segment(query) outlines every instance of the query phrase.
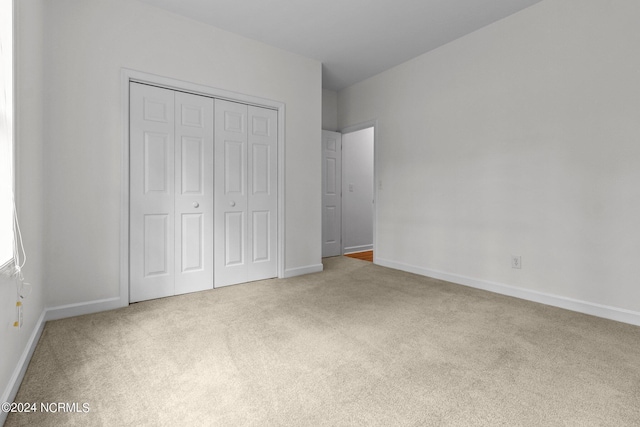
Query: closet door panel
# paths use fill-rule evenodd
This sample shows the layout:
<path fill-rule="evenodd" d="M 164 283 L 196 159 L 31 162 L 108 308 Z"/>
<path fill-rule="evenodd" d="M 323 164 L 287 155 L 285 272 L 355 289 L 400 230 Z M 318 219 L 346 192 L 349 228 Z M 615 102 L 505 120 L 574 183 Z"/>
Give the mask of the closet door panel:
<path fill-rule="evenodd" d="M 215 104 L 215 226 L 214 234 L 215 239 L 215 287 L 247 282 L 247 271 L 248 248 L 247 243 L 247 222 L 246 218 L 247 204 L 247 105 L 216 99 Z"/>
<path fill-rule="evenodd" d="M 342 200 L 341 194 L 342 184 L 342 137 L 340 133 L 327 131 L 322 130 L 322 257 L 328 257 L 342 255 L 342 249 L 341 240 Z"/>
<path fill-rule="evenodd" d="M 135 83 L 130 85 L 130 302 L 139 301 L 274 277 L 277 272 L 277 111 Z"/>
<path fill-rule="evenodd" d="M 175 232 L 175 294 L 179 294 L 209 289 L 213 288 L 213 167 L 214 145 L 213 114 L 214 102 L 212 98 L 179 92 L 175 92 L 175 213 L 176 217 Z"/>
<path fill-rule="evenodd" d="M 248 106 L 249 125 L 248 140 L 249 155 L 248 162 L 248 232 L 249 236 L 248 243 L 249 262 L 248 267 L 248 280 L 252 281 L 275 277 L 277 273 L 277 178 L 277 111 L 253 106 Z"/>
<path fill-rule="evenodd" d="M 132 83 L 130 89 L 130 215 L 130 301 L 133 302 L 174 295 L 174 217 L 175 200 L 174 183 L 174 91 L 141 84 Z"/>

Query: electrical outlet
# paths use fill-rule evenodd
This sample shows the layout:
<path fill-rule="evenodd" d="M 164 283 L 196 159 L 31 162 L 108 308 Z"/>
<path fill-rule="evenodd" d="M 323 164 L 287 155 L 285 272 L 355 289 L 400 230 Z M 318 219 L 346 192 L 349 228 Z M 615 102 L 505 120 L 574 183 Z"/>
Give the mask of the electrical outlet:
<path fill-rule="evenodd" d="M 512 254 L 511 261 L 512 268 L 517 269 L 521 269 L 521 256 L 517 256 L 513 255 Z"/>
<path fill-rule="evenodd" d="M 22 302 L 17 300 L 16 305 L 16 320 L 13 325 L 14 327 L 21 328 L 23 323 L 23 309 Z"/>

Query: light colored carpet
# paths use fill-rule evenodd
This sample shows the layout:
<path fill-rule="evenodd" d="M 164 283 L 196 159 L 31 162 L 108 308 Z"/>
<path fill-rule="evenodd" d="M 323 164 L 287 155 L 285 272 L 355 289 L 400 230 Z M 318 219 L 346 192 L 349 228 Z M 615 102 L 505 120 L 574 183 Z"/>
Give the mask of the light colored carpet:
<path fill-rule="evenodd" d="M 325 260 L 325 272 L 286 280 L 269 280 L 136 304 L 123 309 L 47 323 L 17 397 L 16 402 L 88 402 L 89 413 L 10 414 L 6 425 L 87 426 L 400 426 L 441 425 L 608 426 L 640 425 L 640 328 L 383 268 L 363 261 L 340 257 Z"/>

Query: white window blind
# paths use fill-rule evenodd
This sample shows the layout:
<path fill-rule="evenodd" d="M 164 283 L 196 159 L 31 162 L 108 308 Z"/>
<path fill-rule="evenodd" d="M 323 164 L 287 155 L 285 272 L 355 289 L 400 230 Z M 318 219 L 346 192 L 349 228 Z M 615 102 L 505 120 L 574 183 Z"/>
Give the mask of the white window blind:
<path fill-rule="evenodd" d="M 13 191 L 14 186 L 13 169 L 13 0 L 0 0 L 0 268 L 13 260 L 14 252 L 14 214 Z"/>

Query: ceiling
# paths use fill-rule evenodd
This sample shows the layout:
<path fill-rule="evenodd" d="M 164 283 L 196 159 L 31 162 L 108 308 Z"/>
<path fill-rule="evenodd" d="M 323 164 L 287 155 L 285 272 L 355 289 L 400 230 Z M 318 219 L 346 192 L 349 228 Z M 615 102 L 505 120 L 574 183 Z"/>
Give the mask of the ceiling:
<path fill-rule="evenodd" d="M 339 90 L 386 70 L 541 1 L 537 0 L 268 0 L 140 0 L 146 3 L 282 49 L 321 61 L 323 65 L 323 89 Z"/>

